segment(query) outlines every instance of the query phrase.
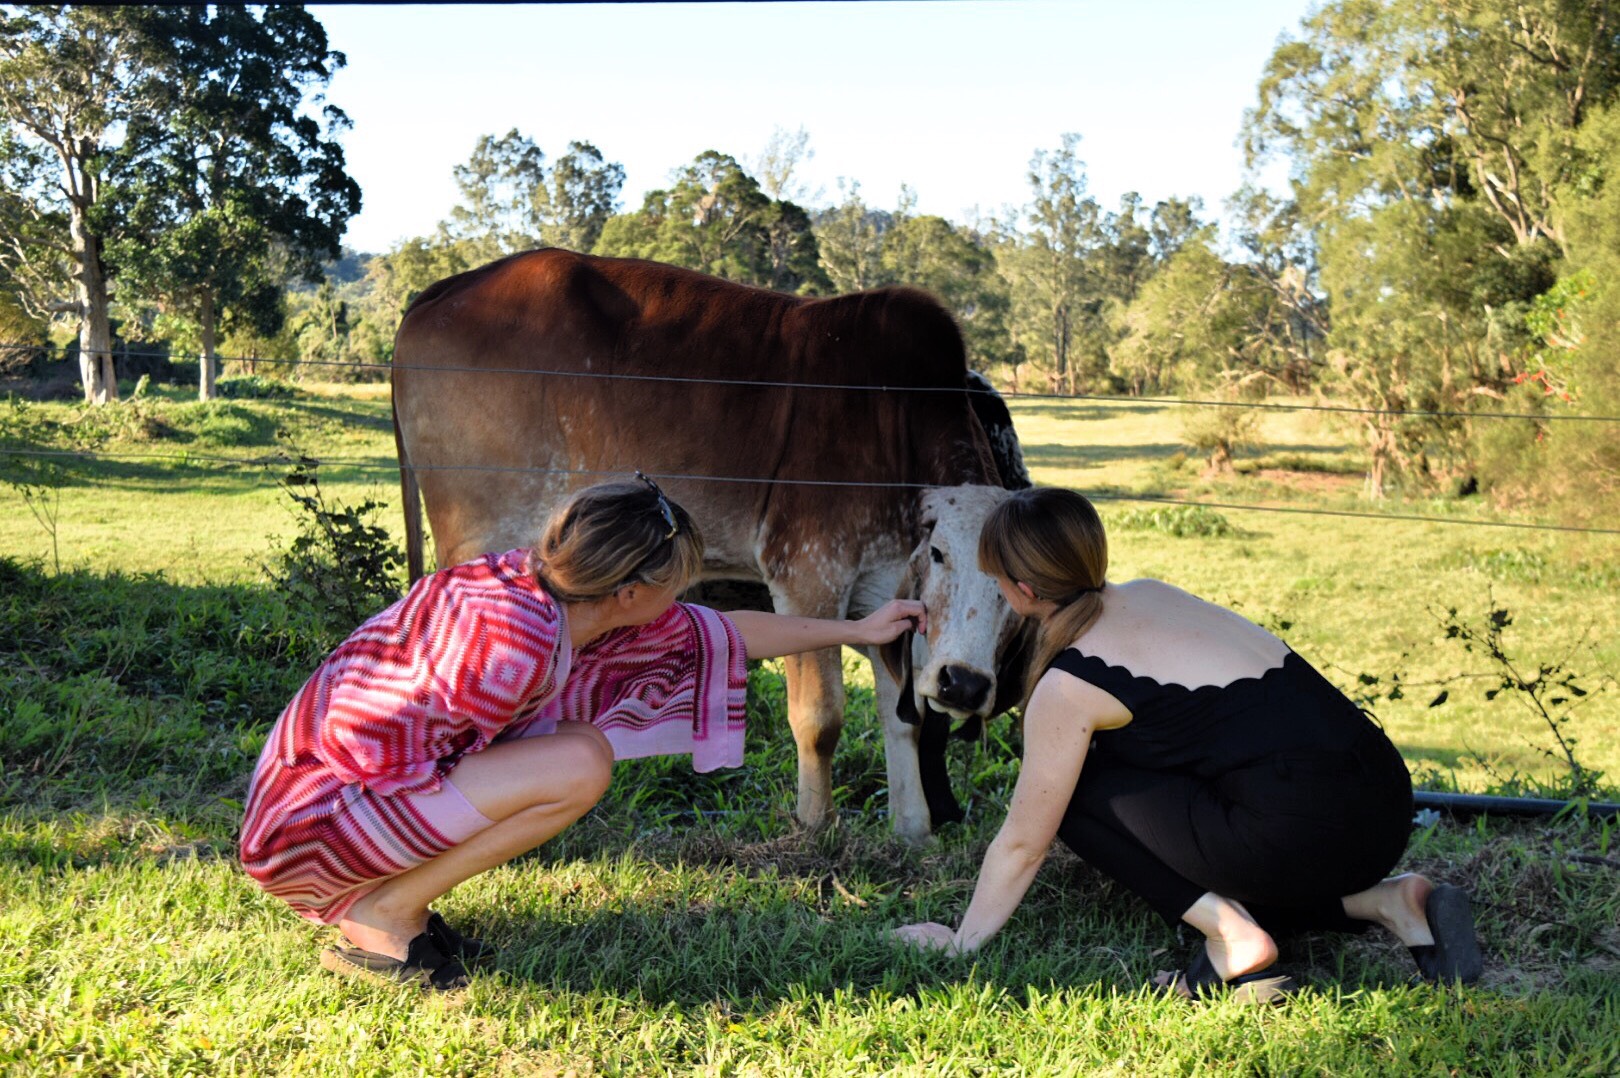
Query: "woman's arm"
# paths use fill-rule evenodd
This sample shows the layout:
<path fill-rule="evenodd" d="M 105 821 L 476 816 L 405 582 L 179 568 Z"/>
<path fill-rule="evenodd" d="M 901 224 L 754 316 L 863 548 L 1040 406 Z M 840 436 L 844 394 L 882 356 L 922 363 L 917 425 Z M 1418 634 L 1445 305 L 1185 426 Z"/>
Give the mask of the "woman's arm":
<path fill-rule="evenodd" d="M 839 645 L 876 645 L 890 642 L 906 631 L 927 632 L 926 611 L 921 601 L 896 599 L 889 602 L 867 617 L 857 621 L 786 616 L 750 610 L 725 612 L 742 636 L 748 659 L 770 658 Z"/>
<path fill-rule="evenodd" d="M 1005 924 L 1021 901 L 1047 855 L 1077 783 L 1093 731 L 1099 727 L 1092 716 L 1107 709 L 1097 697 L 1098 690 L 1063 672 L 1050 672 L 1040 681 L 1024 715 L 1024 756 L 1005 822 L 986 853 L 974 894 L 960 926 L 954 933 L 935 923 L 912 925 L 896 930 L 896 937 L 923 947 L 941 947 L 962 952 L 975 950 Z"/>

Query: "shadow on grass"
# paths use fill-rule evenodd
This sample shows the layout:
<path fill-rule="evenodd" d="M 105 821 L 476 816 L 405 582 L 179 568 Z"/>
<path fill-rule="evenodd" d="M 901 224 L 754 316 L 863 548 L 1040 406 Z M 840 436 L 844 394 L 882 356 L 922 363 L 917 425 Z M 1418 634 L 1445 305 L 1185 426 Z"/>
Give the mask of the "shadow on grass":
<path fill-rule="evenodd" d="M 217 448 L 160 443 L 129 450 L 133 453 L 164 454 L 160 457 L 95 457 L 96 450 L 85 456 L 41 457 L 9 456 L 0 448 L 0 482 L 26 482 L 50 488 L 59 484 L 63 489 L 152 487 L 170 491 L 175 482 L 183 480 L 189 493 L 242 493 L 261 489 L 280 480 L 297 461 L 300 453 L 287 447 Z M 320 475 L 323 482 L 393 482 L 393 462 L 385 458 L 362 458 L 371 464 L 323 464 Z"/>
<path fill-rule="evenodd" d="M 385 399 L 383 403 L 383 415 L 367 415 L 364 411 L 339 408 L 307 400 L 278 401 L 280 407 L 301 413 L 307 416 L 325 418 L 349 426 L 376 431 L 393 431 L 392 417 Z"/>
<path fill-rule="evenodd" d="M 1118 461 L 1164 459 L 1186 451 L 1184 446 L 1172 443 L 1135 444 L 1129 445 L 1079 444 L 1033 444 L 1025 443 L 1022 448 L 1026 464 L 1035 468 L 1095 467 Z"/>
<path fill-rule="evenodd" d="M 1016 424 L 1019 418 L 1027 416 L 1073 421 L 1102 420 L 1138 415 L 1145 416 L 1165 411 L 1171 406 L 1160 404 L 1136 403 L 1106 403 L 1091 401 L 1045 401 L 1033 398 L 1009 398 L 1008 403 Z"/>

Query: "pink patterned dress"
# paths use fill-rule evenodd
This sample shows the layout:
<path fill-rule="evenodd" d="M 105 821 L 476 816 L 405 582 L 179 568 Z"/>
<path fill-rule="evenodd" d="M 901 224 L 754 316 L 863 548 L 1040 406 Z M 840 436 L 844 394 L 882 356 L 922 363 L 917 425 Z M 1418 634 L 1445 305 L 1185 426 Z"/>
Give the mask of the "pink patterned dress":
<path fill-rule="evenodd" d="M 649 625 L 616 629 L 572 654 L 563 607 L 542 590 L 528 568 L 528 551 L 516 550 L 449 568 L 418 580 L 402 600 L 367 621 L 324 661 L 286 707 L 266 742 L 251 780 L 240 840 L 242 866 L 260 885 L 310 920 L 335 924 L 358 898 L 388 878 L 444 853 L 490 823 L 444 781 L 461 758 L 499 740 L 550 734 L 561 720 L 592 722 L 604 732 L 618 758 L 689 753 L 697 771 L 742 764 L 747 654 L 732 622 L 708 608 L 679 604 Z"/>

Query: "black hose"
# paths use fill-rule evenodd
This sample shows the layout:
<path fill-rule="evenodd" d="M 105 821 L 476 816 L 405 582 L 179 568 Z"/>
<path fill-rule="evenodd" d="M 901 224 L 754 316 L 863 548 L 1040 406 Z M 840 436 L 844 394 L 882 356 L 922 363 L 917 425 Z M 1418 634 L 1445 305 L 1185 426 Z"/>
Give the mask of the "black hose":
<path fill-rule="evenodd" d="M 1535 798 L 1415 791 L 1414 804 L 1416 808 L 1441 810 L 1456 814 L 1483 814 L 1521 816 L 1551 816 L 1570 809 L 1600 818 L 1614 818 L 1620 815 L 1620 804 L 1605 802 Z"/>

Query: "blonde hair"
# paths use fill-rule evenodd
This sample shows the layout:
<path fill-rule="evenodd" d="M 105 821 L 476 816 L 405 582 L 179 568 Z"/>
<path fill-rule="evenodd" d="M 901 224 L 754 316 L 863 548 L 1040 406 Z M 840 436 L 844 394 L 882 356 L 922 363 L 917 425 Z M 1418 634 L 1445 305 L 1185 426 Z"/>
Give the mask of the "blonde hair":
<path fill-rule="evenodd" d="M 704 542 L 689 513 L 645 482 L 610 481 L 579 490 L 552 511 L 532 552 L 531 568 L 544 590 L 560 602 L 586 602 L 598 600 L 632 583 L 682 590 L 701 573 Z M 665 510 L 666 505 L 674 523 L 674 535 Z"/>
<path fill-rule="evenodd" d="M 1047 487 L 1019 490 L 998 505 L 985 520 L 979 540 L 978 563 L 981 571 L 1029 585 L 1037 599 L 1055 602 L 1059 609 L 1042 621 L 1024 680 L 1023 700 L 1026 707 L 1035 685 L 1055 657 L 1085 633 L 1102 613 L 1101 591 L 1105 583 L 1108 562 L 1107 539 L 1102 523 L 1093 505 L 1081 494 L 1064 488 Z"/>

